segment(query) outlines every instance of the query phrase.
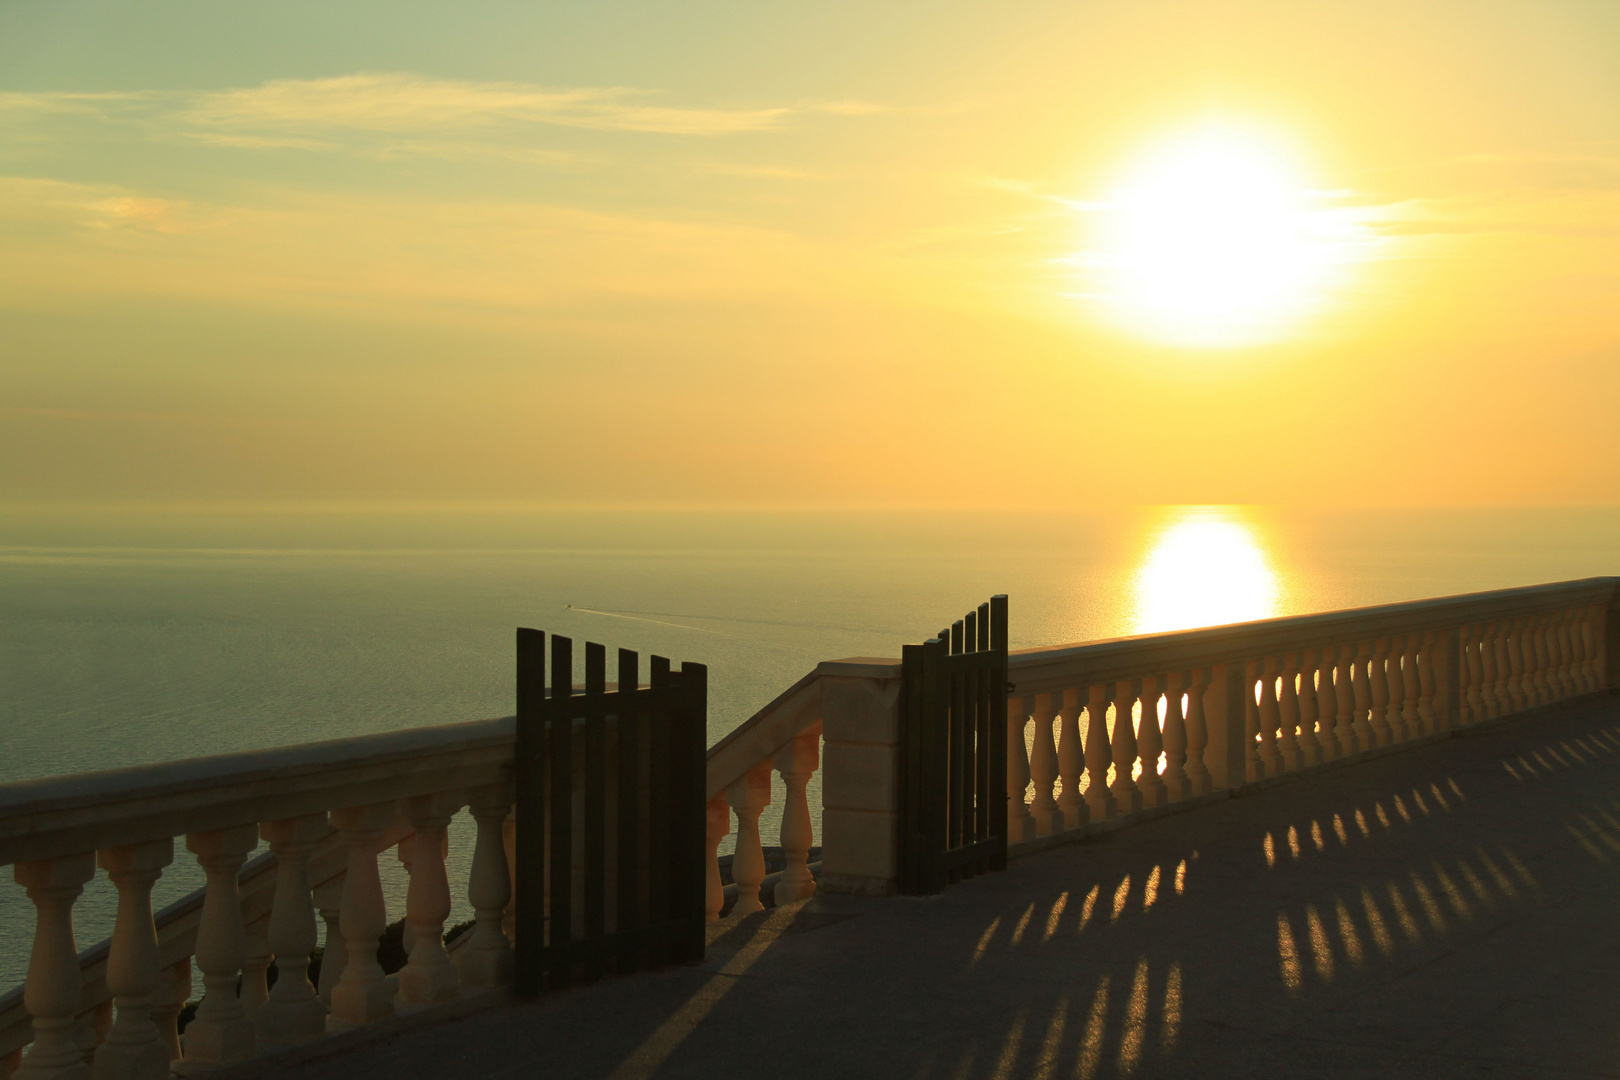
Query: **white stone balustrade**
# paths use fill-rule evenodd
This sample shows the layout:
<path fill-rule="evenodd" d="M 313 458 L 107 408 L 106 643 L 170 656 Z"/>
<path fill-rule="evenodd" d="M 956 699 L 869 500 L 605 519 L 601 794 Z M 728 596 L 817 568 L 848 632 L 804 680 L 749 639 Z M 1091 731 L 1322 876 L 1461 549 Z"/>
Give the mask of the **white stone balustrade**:
<path fill-rule="evenodd" d="M 500 986 L 511 976 L 512 831 L 510 762 L 516 722 L 507 718 L 0 786 L 0 854 L 36 906 L 36 926 L 26 984 L 0 1000 L 0 1074 L 32 1078 L 139 1077 L 192 1073 Z M 1112 827 L 1253 782 L 1285 777 L 1620 685 L 1620 579 L 1608 578 L 1011 653 L 1007 757 L 1010 842 L 1045 843 L 1074 831 Z M 733 895 L 738 916 L 824 891 L 892 893 L 897 875 L 898 660 L 858 659 L 822 663 L 708 752 L 708 915 L 716 918 Z M 396 989 L 376 963 L 377 936 L 387 921 L 376 859 L 402 842 L 412 870 L 404 914 L 413 943 Z M 478 831 L 466 892 L 476 923 L 448 949 L 441 943 L 453 888 L 445 866 L 445 823 L 467 805 Z M 119 892 L 114 937 L 81 956 L 73 939 L 72 906 L 100 863 Z M 154 915 L 150 892 L 178 838 L 207 872 L 207 887 Z M 783 870 L 767 874 L 763 828 L 778 805 Z M 192 965 L 202 977 L 203 1001 L 181 1040 L 174 1023 L 193 986 Z M 718 848 L 735 831 L 731 886 L 722 882 Z M 317 986 L 306 972 L 322 926 L 325 948 Z M 813 862 L 818 781 L 823 851 Z M 266 997 L 264 971 L 274 962 L 278 978 Z"/>
<path fill-rule="evenodd" d="M 1024 740 L 1009 741 L 1009 791 L 1016 792 L 1021 768 L 1034 773 L 1033 795 L 1009 807 L 1009 841 L 1015 845 L 1033 837 L 1016 823 L 1031 816 L 1039 824 L 1047 806 L 1048 751 L 1041 741 L 1042 702 L 1083 702 L 1087 720 L 1061 720 L 1057 771 L 1066 777 L 1083 760 L 1086 772 L 1072 801 L 1089 809 L 1089 822 L 1061 815 L 1061 829 L 1081 829 L 1170 806 L 1224 788 L 1304 771 L 1614 686 L 1620 673 L 1620 593 L 1614 578 L 1605 578 L 1071 646 L 1016 651 L 1008 659 L 1014 715 L 1035 714 L 1037 730 L 1026 761 L 1013 761 Z"/>
<path fill-rule="evenodd" d="M 339 923 L 353 846 L 327 822 L 327 809 L 341 825 L 345 805 L 370 806 L 367 841 L 379 850 L 401 842 L 421 846 L 416 829 L 438 830 L 426 843 L 441 855 L 414 874 L 416 928 L 441 926 L 449 909 L 441 824 L 471 790 L 483 808 L 508 791 L 513 722 L 505 719 L 0 786 L 0 850 L 40 911 L 30 977 L 25 987 L 0 999 L 0 1076 L 130 1078 L 196 1074 L 266 1051 L 320 1037 L 327 1029 L 329 1008 L 322 994 L 341 982 L 348 952 L 343 937 L 328 933 L 319 989 L 311 985 L 306 971 L 317 940 L 316 914 Z M 469 891 L 487 929 L 457 939 L 456 961 L 441 948 L 412 950 L 426 979 L 404 978 L 407 992 L 446 1000 L 445 985 L 460 989 L 462 967 L 481 973 L 469 986 L 495 986 L 509 973 L 508 944 L 498 924 L 510 877 L 496 819 L 493 854 L 487 842 Z M 72 905 L 99 862 L 119 894 L 113 938 L 80 956 L 72 939 Z M 151 909 L 152 886 L 172 857 L 177 837 L 198 860 L 209 884 L 156 914 Z M 202 1002 L 182 1038 L 175 1023 L 193 988 L 193 961 L 203 984 Z M 265 971 L 275 962 L 278 976 L 274 990 L 266 988 Z M 262 836 L 271 849 L 249 861 Z M 488 939 L 492 916 L 499 942 Z M 378 904 L 360 913 L 383 915 Z"/>

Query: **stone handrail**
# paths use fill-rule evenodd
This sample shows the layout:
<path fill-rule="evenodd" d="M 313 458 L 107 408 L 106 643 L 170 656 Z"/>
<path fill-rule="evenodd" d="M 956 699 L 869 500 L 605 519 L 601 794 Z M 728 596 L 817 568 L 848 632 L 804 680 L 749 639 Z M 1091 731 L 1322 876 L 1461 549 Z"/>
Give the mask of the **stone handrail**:
<path fill-rule="evenodd" d="M 1607 577 L 1185 631 L 1014 652 L 1009 659 L 1008 790 L 1027 794 L 1010 802 L 1009 841 L 1017 843 L 1135 815 L 1216 790 L 1354 758 L 1366 752 L 1607 689 L 1620 667 L 1619 578 Z"/>

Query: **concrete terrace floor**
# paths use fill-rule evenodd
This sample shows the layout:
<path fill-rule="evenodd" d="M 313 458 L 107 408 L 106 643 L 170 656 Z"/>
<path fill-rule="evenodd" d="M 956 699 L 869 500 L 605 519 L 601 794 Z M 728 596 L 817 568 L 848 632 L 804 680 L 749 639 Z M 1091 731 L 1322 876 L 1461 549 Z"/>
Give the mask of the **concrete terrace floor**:
<path fill-rule="evenodd" d="M 958 1080 L 998 1077 L 1620 1077 L 1620 700 L 1612 697 L 1510 722 L 1020 859 L 1008 871 L 955 886 L 939 897 L 877 900 L 830 896 L 718 926 L 704 965 L 617 979 L 524 1004 L 502 1005 L 276 1072 L 298 1080 L 439 1077 L 799 1077 Z"/>

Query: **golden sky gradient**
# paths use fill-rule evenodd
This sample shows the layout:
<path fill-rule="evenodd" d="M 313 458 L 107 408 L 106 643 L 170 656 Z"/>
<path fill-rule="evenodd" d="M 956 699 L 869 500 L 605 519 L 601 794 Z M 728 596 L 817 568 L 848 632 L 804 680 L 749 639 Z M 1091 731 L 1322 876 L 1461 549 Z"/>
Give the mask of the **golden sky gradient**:
<path fill-rule="evenodd" d="M 158 1 L 140 5 L 7 3 L 0 18 L 0 499 L 352 500 L 978 504 L 1058 508 L 1106 503 L 1620 503 L 1620 13 L 1609 0 L 947 4 L 247 4 Z M 1208 129 L 1251 132 L 1288 157 L 1302 210 L 1333 226 L 1334 274 L 1272 332 L 1240 341 L 1190 341 L 1125 318 L 1102 277 L 1124 177 L 1166 143 Z"/>

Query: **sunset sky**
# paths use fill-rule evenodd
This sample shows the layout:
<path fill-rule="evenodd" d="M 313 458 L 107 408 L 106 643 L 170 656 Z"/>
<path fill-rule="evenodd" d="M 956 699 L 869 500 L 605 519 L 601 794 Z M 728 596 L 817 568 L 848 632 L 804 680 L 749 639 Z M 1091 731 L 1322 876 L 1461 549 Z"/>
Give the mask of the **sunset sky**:
<path fill-rule="evenodd" d="M 1620 492 L 1620 4 L 1607 0 L 753 4 L 62 2 L 0 2 L 0 500 L 318 500 L 1091 506 L 1100 503 L 1615 504 Z"/>

